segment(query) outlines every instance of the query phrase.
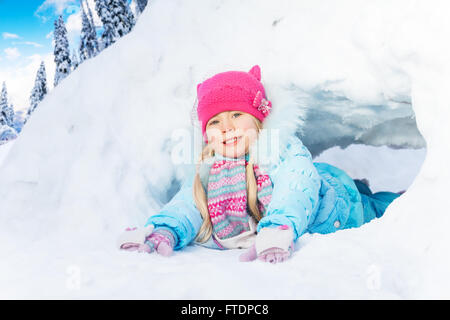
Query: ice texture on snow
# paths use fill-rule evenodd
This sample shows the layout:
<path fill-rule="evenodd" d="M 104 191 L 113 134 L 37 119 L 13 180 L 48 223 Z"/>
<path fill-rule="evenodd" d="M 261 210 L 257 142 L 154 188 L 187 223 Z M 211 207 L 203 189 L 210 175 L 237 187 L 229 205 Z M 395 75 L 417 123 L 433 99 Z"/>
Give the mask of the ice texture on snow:
<path fill-rule="evenodd" d="M 0 168 L 0 226 L 0 298 L 202 298 L 292 299 L 305 298 L 449 298 L 448 256 L 449 198 L 446 194 L 449 179 L 447 143 L 450 139 L 448 78 L 449 26 L 446 1 L 379 1 L 372 3 L 357 1 L 155 1 L 150 4 L 131 33 L 93 59 L 86 61 L 45 98 L 12 145 Z M 403 188 L 383 179 L 377 170 L 394 173 L 402 166 L 410 166 L 412 175 L 418 174 L 406 193 L 389 207 L 383 218 L 358 228 L 327 235 L 305 235 L 299 240 L 293 257 L 283 264 L 238 263 L 239 250 L 217 251 L 190 246 L 167 259 L 156 255 L 121 252 L 114 246 L 118 233 L 128 226 L 140 225 L 175 193 L 183 172 L 170 161 L 171 135 L 176 128 L 191 129 L 189 113 L 194 101 L 196 84 L 215 73 L 227 70 L 249 70 L 255 63 L 260 65 L 268 96 L 290 94 L 298 88 L 300 98 L 318 105 L 308 115 L 316 127 L 306 127 L 299 131 L 321 158 L 352 167 L 345 159 L 364 158 L 368 147 L 354 144 L 369 143 L 389 162 L 358 167 L 353 173 L 367 176 L 376 187 Z M 416 148 L 401 154 L 385 146 Z M 347 147 L 344 157 L 336 149 L 320 152 L 333 146 Z M 414 120 L 424 139 L 413 128 Z M 393 124 L 400 127 L 390 132 Z"/>

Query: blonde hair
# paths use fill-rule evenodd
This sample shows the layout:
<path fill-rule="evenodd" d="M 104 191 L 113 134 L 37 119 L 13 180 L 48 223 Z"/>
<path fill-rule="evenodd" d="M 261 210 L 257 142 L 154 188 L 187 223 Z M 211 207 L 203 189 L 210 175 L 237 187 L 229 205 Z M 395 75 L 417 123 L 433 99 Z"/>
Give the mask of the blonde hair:
<path fill-rule="evenodd" d="M 200 155 L 194 180 L 193 193 L 193 197 L 196 205 L 203 219 L 203 222 L 197 235 L 195 240 L 201 243 L 205 242 L 212 236 L 212 225 L 207 204 L 207 196 L 200 179 L 199 170 L 198 171 L 200 164 L 206 159 L 214 156 L 215 153 L 210 144 L 207 144 L 203 149 Z M 248 164 L 246 168 L 247 204 L 251 214 L 257 222 L 262 218 L 257 203 L 257 187 L 253 164 L 254 160 L 250 152 Z M 259 133 L 262 128 L 262 123 L 257 118 L 253 117 L 254 121 Z"/>

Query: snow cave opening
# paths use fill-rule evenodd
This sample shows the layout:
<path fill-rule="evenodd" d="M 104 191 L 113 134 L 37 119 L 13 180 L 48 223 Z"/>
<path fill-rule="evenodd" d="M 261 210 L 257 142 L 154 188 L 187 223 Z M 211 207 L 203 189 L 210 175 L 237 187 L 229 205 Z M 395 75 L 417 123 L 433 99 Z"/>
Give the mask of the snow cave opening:
<path fill-rule="evenodd" d="M 418 129 L 410 95 L 397 99 L 385 99 L 381 104 L 368 104 L 358 103 L 345 96 L 320 88 L 314 89 L 307 93 L 307 109 L 304 124 L 296 133 L 310 151 L 314 162 L 327 162 L 340 168 L 347 172 L 352 179 L 365 180 L 372 192 L 388 191 L 402 194 L 406 192 L 417 176 L 426 156 L 426 142 Z"/>

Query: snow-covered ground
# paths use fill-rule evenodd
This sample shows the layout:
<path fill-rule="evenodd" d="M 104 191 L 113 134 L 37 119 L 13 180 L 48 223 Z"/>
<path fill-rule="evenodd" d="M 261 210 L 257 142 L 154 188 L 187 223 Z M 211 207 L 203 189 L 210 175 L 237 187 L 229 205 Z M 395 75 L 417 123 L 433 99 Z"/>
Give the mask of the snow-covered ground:
<path fill-rule="evenodd" d="M 394 149 L 384 146 L 378 147 L 363 145 L 350 145 L 349 147 L 342 149 L 338 147 L 332 147 L 313 159 L 316 162 L 326 162 L 334 165 L 344 170 L 354 179 L 368 179 L 372 192 L 385 191 L 391 191 L 396 192 L 408 189 L 416 177 L 426 156 L 426 149 Z"/>
<path fill-rule="evenodd" d="M 142 15 L 133 32 L 95 58 L 85 62 L 45 98 L 11 146 L 0 167 L 0 298 L 86 298 L 211 299 L 432 298 L 450 298 L 449 258 L 448 252 L 450 217 L 446 213 L 450 201 L 447 195 L 449 176 L 446 142 L 450 141 L 448 80 L 449 26 L 445 1 L 379 1 L 372 3 L 357 1 L 221 1 L 217 0 L 179 1 L 154 0 Z M 125 227 L 142 224 L 169 199 L 180 173 L 170 158 L 172 132 L 181 128 L 191 132 L 189 114 L 195 99 L 196 84 L 215 73 L 228 70 L 248 70 L 255 64 L 261 65 L 263 82 L 276 107 L 276 97 L 299 94 L 303 101 L 316 102 L 322 113 L 314 115 L 317 126 L 306 131 L 318 139 L 309 141 L 314 146 L 324 146 L 327 139 L 335 138 L 333 131 L 323 135 L 324 129 L 333 126 L 335 135 L 356 142 L 410 147 L 398 150 L 382 146 L 366 146 L 346 141 L 347 149 L 331 148 L 322 153 L 314 160 L 335 163 L 356 178 L 368 178 L 374 190 L 388 189 L 396 192 L 409 186 L 407 192 L 390 206 L 383 217 L 360 228 L 324 235 L 305 235 L 298 241 L 295 255 L 284 264 L 238 263 L 239 250 L 217 251 L 191 246 L 169 258 L 119 251 L 115 246 L 116 237 Z M 411 129 L 411 106 L 415 114 L 418 128 L 426 141 L 426 152 L 419 134 Z M 316 92 L 332 94 L 333 99 L 317 99 Z M 398 125 L 391 133 L 386 123 Z M 410 129 L 411 136 L 400 133 Z"/>
<path fill-rule="evenodd" d="M 2 145 L 0 145 L 0 165 L 1 165 L 6 157 L 7 157 L 8 153 L 15 142 L 16 141 L 11 141 Z"/>

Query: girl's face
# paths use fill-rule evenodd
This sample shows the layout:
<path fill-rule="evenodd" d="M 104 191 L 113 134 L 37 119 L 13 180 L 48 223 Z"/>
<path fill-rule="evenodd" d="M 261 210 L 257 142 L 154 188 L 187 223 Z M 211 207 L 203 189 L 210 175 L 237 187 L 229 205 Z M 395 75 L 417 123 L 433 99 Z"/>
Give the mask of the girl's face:
<path fill-rule="evenodd" d="M 226 111 L 216 115 L 209 120 L 206 126 L 206 133 L 209 143 L 214 150 L 216 152 L 226 157 L 233 158 L 237 158 L 246 154 L 249 147 L 257 137 L 258 129 L 253 116 L 247 113 L 240 111 Z"/>

